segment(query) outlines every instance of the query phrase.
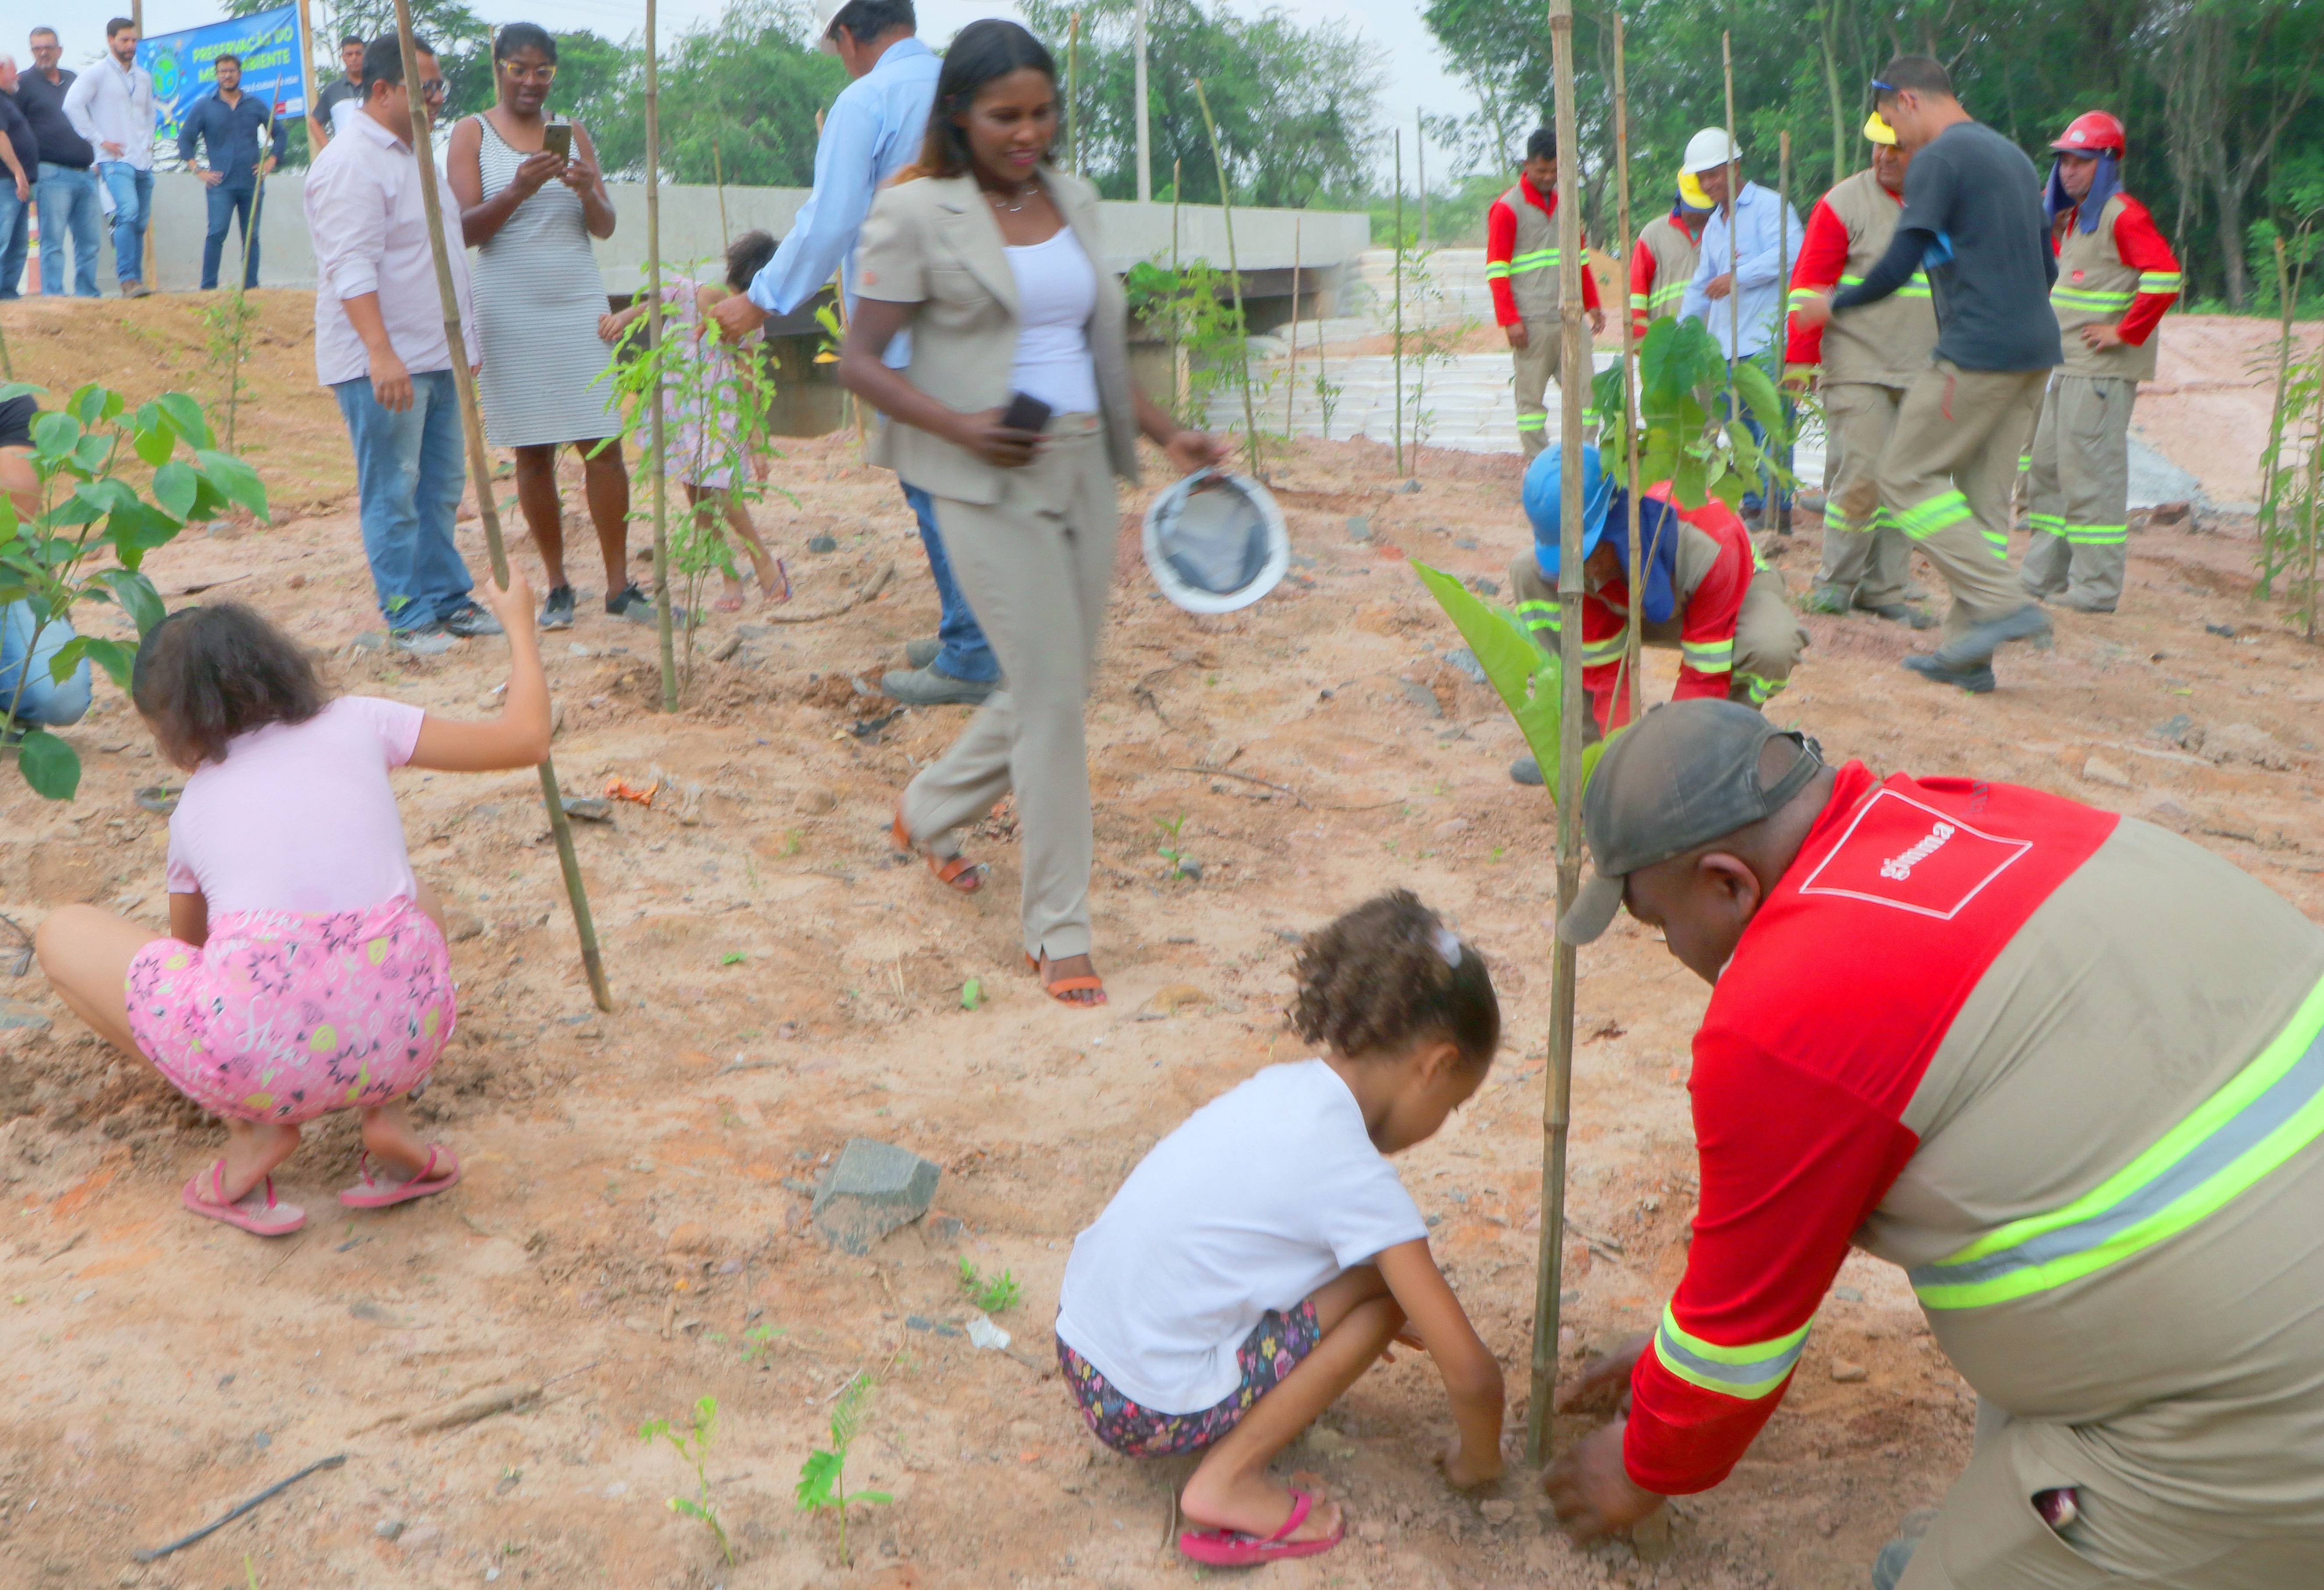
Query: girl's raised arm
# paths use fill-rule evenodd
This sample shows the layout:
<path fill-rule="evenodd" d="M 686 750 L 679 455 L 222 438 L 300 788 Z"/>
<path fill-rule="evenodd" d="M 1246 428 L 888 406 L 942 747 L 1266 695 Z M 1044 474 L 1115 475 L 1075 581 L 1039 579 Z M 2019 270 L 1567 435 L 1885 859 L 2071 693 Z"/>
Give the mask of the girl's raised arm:
<path fill-rule="evenodd" d="M 503 624 L 511 648 L 511 668 L 501 717 L 483 722 L 447 720 L 430 713 L 424 718 L 410 762 L 411 766 L 445 771 L 489 771 L 535 766 L 548 755 L 551 727 L 548 688 L 538 645 L 530 590 L 521 570 L 512 563 L 506 589 L 486 578 L 476 592 Z"/>

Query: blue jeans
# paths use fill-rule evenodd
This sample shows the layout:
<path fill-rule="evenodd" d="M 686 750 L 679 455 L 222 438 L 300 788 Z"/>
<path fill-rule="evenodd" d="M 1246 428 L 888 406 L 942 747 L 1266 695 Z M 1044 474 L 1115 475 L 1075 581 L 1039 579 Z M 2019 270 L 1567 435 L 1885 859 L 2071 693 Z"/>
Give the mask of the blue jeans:
<path fill-rule="evenodd" d="M 260 262 L 259 231 L 263 198 L 256 186 L 235 188 L 224 182 L 207 188 L 208 230 L 205 238 L 200 287 L 206 290 L 217 287 L 222 253 L 232 224 L 238 216 L 248 251 L 244 283 L 246 290 L 257 288 Z"/>
<path fill-rule="evenodd" d="M 0 301 L 18 300 L 28 254 L 29 224 L 33 207 L 32 198 L 17 199 L 12 180 L 0 175 Z"/>
<path fill-rule="evenodd" d="M 332 387 L 349 430 L 358 473 L 361 531 L 381 611 L 392 630 L 411 629 L 440 620 L 464 605 L 473 584 L 454 541 L 454 516 L 463 492 L 465 457 L 455 376 L 447 370 L 412 374 L 413 404 L 400 414 L 382 408 L 366 376 Z"/>
<path fill-rule="evenodd" d="M 901 489 L 914 512 L 940 599 L 939 638 L 943 648 L 930 666 L 949 677 L 973 683 L 989 683 L 1000 679 L 1001 670 L 982 630 L 955 581 L 938 530 L 929 494 L 906 483 Z"/>
<path fill-rule="evenodd" d="M 91 702 L 91 666 L 84 657 L 62 683 L 51 678 L 50 659 L 76 635 L 69 622 L 60 617 L 40 628 L 31 602 L 21 600 L 0 607 L 0 727 L 31 725 L 59 727 L 77 722 L 86 712 Z M 13 725 L 9 721 L 9 703 L 15 702 Z"/>
<path fill-rule="evenodd" d="M 112 233 L 118 282 L 142 282 L 143 242 L 150 213 L 152 173 L 150 170 L 137 170 L 125 161 L 100 161 L 97 168 L 115 205 Z"/>
<path fill-rule="evenodd" d="M 40 218 L 42 291 L 44 296 L 63 296 L 77 290 L 79 296 L 97 297 L 97 269 L 101 207 L 96 179 L 91 170 L 42 161 L 34 196 Z M 74 270 L 69 278 L 65 263 L 65 249 L 69 235 L 72 245 Z"/>

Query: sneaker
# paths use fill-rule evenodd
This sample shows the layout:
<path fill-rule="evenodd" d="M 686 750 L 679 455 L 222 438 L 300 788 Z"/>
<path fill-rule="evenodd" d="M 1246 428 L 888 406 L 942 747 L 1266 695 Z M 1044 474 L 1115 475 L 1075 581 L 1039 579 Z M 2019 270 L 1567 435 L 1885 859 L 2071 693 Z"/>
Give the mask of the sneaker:
<path fill-rule="evenodd" d="M 1903 623 L 1915 630 L 1923 630 L 1935 627 L 1939 620 L 1927 611 L 1901 602 L 1863 605 L 1858 609 L 1887 621 Z"/>
<path fill-rule="evenodd" d="M 1851 594 L 1836 586 L 1818 584 L 1802 601 L 1802 609 L 1806 611 L 1834 616 L 1844 615 L 1851 611 Z"/>
<path fill-rule="evenodd" d="M 2038 650 L 2049 650 L 2054 642 L 2054 630 L 2050 618 L 2038 604 L 2029 602 L 2024 607 L 2000 619 L 1974 626 L 1940 648 L 1938 655 L 1948 668 L 1987 664 L 2001 644 L 2019 640 L 2028 641 Z"/>
<path fill-rule="evenodd" d="M 882 693 L 908 706 L 930 706 L 943 704 L 981 704 L 998 686 L 997 682 L 974 682 L 954 678 L 929 666 L 908 671 L 890 671 L 882 676 Z"/>
<path fill-rule="evenodd" d="M 456 639 L 440 622 L 431 622 L 391 631 L 390 640 L 394 648 L 410 655 L 426 657 L 441 655 L 452 648 Z"/>
<path fill-rule="evenodd" d="M 608 614 L 627 619 L 633 622 L 651 626 L 659 623 L 655 600 L 633 583 L 605 601 L 605 610 Z M 682 608 L 673 605 L 671 611 L 673 626 L 683 629 L 687 621 L 687 614 Z"/>
<path fill-rule="evenodd" d="M 472 599 L 463 599 L 460 605 L 439 620 L 442 629 L 450 635 L 462 639 L 493 636 L 504 633 L 503 628 L 493 613 Z"/>
<path fill-rule="evenodd" d="M 1981 662 L 1960 665 L 1949 665 L 1937 654 L 1913 654 L 1903 658 L 1901 666 L 1933 681 L 1953 685 L 1971 694 L 1988 694 L 1996 688 L 1997 681 L 1989 663 Z"/>
<path fill-rule="evenodd" d="M 571 630 L 575 620 L 576 593 L 572 586 L 567 584 L 553 587 L 548 593 L 537 621 L 539 629 L 543 631 Z"/>
<path fill-rule="evenodd" d="M 1514 783 L 1529 787 L 1545 787 L 1545 780 L 1536 758 L 1526 756 L 1516 759 L 1509 765 L 1508 773 Z"/>
<path fill-rule="evenodd" d="M 2056 598 L 2057 605 L 2073 611 L 2088 614 L 2113 614 L 2116 611 L 2116 604 L 2109 602 L 2102 603 L 2087 597 L 2079 597 L 2070 593 Z"/>
<path fill-rule="evenodd" d="M 939 637 L 922 637 L 908 641 L 905 648 L 905 656 L 908 667 L 915 670 L 927 668 L 942 652 L 943 643 Z"/>
<path fill-rule="evenodd" d="M 151 295 L 151 290 L 141 281 L 123 281 L 119 285 L 120 295 L 124 299 L 141 299 Z"/>

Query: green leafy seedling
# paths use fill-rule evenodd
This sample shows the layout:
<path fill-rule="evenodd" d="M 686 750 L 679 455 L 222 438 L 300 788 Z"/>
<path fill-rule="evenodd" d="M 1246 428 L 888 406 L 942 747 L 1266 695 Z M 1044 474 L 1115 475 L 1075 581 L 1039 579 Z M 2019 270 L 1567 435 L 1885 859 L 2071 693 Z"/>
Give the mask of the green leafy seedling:
<path fill-rule="evenodd" d="M 978 1268 L 964 1256 L 960 1261 L 959 1290 L 987 1315 L 997 1314 L 1015 1306 L 1021 1299 L 1021 1288 L 1010 1270 L 1005 1269 L 998 1275 L 988 1280 L 981 1275 Z"/>
<path fill-rule="evenodd" d="M 964 1010 L 974 1011 L 982 1005 L 983 995 L 981 979 L 972 978 L 964 981 L 961 993 L 961 1006 Z"/>
<path fill-rule="evenodd" d="M 716 1429 L 717 1403 L 715 1397 L 706 1394 L 696 1402 L 692 1429 L 681 1432 L 667 1419 L 651 1420 L 640 1427 L 638 1433 L 644 1441 L 666 1440 L 696 1473 L 697 1487 L 696 1496 L 674 1495 L 667 1499 L 669 1510 L 703 1522 L 713 1531 L 725 1561 L 732 1566 L 736 1559 L 712 1499 L 706 1467 Z"/>
<path fill-rule="evenodd" d="M 1564 792 L 1557 788 L 1562 710 L 1562 660 L 1536 644 L 1513 614 L 1474 595 L 1456 577 L 1415 560 L 1410 566 L 1452 620 L 1508 708 L 1547 779 L 1554 798 L 1563 799 Z M 1582 749 L 1582 775 L 1584 787 L 1609 740 L 1602 740 Z"/>
<path fill-rule="evenodd" d="M 1184 812 L 1173 819 L 1154 818 L 1154 822 L 1164 836 L 1165 842 L 1157 845 L 1157 854 L 1171 864 L 1171 877 L 1176 878 L 1183 875 L 1185 852 L 1177 843 L 1187 815 Z"/>
<path fill-rule="evenodd" d="M 868 1374 L 860 1374 L 850 1381 L 835 1403 L 830 1423 L 831 1449 L 812 1449 L 801 1466 L 796 1494 L 798 1511 L 809 1512 L 835 1509 L 838 1516 L 842 1564 L 853 1566 L 847 1538 L 847 1508 L 853 1503 L 891 1504 L 894 1497 L 886 1492 L 868 1491 L 849 1493 L 844 1491 L 844 1466 L 853 1441 L 859 1433 L 865 1406 L 875 1383 Z"/>
<path fill-rule="evenodd" d="M 744 1345 L 742 1350 L 742 1361 L 747 1364 L 754 1362 L 770 1350 L 773 1339 L 786 1333 L 780 1328 L 762 1322 L 746 1328 L 742 1334 Z"/>
<path fill-rule="evenodd" d="M 720 963 L 723 967 L 742 963 L 746 958 L 744 952 L 737 951 L 730 951 L 721 955 Z"/>

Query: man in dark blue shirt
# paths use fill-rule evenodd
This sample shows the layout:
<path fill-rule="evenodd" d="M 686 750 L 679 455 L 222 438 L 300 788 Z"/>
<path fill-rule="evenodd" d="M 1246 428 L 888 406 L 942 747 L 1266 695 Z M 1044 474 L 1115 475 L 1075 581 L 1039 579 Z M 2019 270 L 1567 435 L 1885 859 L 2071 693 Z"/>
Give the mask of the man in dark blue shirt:
<path fill-rule="evenodd" d="M 208 186 L 208 230 L 205 237 L 201 287 L 206 290 L 217 288 L 223 247 L 232 222 L 239 216 L 244 245 L 244 288 L 257 287 L 261 252 L 256 238 L 262 205 L 260 179 L 276 167 L 285 152 L 288 131 L 276 121 L 267 102 L 240 91 L 241 62 L 230 52 L 215 58 L 216 90 L 196 101 L 182 119 L 179 154 Z M 207 144 L 208 170 L 194 164 L 198 144 Z"/>

